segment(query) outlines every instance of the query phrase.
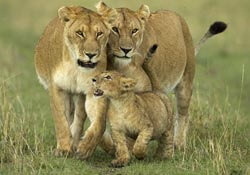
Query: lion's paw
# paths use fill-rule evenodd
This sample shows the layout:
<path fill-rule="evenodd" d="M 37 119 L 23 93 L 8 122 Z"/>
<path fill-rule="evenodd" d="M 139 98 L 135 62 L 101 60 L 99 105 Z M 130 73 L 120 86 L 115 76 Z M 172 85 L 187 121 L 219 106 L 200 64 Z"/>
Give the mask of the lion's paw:
<path fill-rule="evenodd" d="M 145 145 L 141 145 L 139 146 L 135 145 L 132 152 L 133 152 L 133 156 L 134 154 L 136 158 L 140 160 L 144 159 L 145 155 L 146 157 L 147 150 L 147 146 Z"/>
<path fill-rule="evenodd" d="M 128 165 L 128 163 L 129 159 L 127 158 L 117 158 L 119 159 L 114 159 L 111 163 L 112 167 L 119 168 L 123 167 L 127 165 Z"/>
<path fill-rule="evenodd" d="M 54 148 L 53 153 L 56 157 L 71 157 L 73 153 L 72 150 L 57 149 L 55 149 Z"/>

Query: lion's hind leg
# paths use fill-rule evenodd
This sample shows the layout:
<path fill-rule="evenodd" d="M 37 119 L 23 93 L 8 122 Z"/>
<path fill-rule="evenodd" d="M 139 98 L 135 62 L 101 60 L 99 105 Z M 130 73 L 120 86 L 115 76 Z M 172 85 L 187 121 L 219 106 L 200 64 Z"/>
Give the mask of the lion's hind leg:
<path fill-rule="evenodd" d="M 179 148 L 184 148 L 186 144 L 186 137 L 189 124 L 189 109 L 192 93 L 192 88 L 195 71 L 195 60 L 194 49 L 191 35 L 187 25 L 185 21 L 181 18 L 180 19 L 181 21 L 183 34 L 185 42 L 186 50 L 186 56 L 187 60 L 186 64 L 185 71 L 181 80 L 175 89 L 176 94 L 177 106 L 177 120 L 175 128 L 174 142 L 176 147 Z"/>
<path fill-rule="evenodd" d="M 183 77 L 183 78 L 176 88 L 177 108 L 177 120 L 175 125 L 174 142 L 175 146 L 180 149 L 180 148 L 184 148 L 186 144 L 186 137 L 189 125 L 189 110 L 190 102 L 192 94 L 192 84 L 186 80 L 185 82 L 185 77 Z"/>

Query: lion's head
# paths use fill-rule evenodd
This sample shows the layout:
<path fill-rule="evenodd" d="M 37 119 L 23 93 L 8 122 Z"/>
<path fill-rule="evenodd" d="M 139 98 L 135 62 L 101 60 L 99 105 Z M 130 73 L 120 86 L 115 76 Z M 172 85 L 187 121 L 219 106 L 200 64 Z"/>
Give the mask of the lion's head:
<path fill-rule="evenodd" d="M 150 11 L 148 6 L 144 5 L 143 5 L 136 11 L 135 11 L 125 8 L 120 8 L 116 9 L 117 13 L 117 19 L 110 25 L 112 25 L 112 29 L 110 34 L 109 43 L 113 55 L 117 58 L 124 59 L 128 59 L 132 57 L 133 55 L 137 54 L 138 49 L 142 43 L 145 25 L 150 15 Z M 106 5 L 105 3 L 101 2 L 97 5 L 97 10 L 101 15 L 105 15 L 105 17 L 111 8 Z"/>
<path fill-rule="evenodd" d="M 134 90 L 136 83 L 136 82 L 134 79 L 128 78 L 124 76 L 120 73 L 115 71 L 107 71 L 95 76 L 92 80 L 95 91 L 94 94 L 96 96 L 103 96 L 113 98 L 118 98 L 126 92 Z"/>
<path fill-rule="evenodd" d="M 116 17 L 116 11 L 110 8 L 105 15 L 101 15 L 88 9 L 81 7 L 78 6 L 74 7 L 63 7 L 58 10 L 58 15 L 61 21 L 64 25 L 64 38 L 66 45 L 71 53 L 71 57 L 76 61 L 79 66 L 86 68 L 95 68 L 99 61 L 103 58 L 102 54 L 105 54 L 106 50 L 105 50 L 109 35 L 111 26 L 110 25 Z"/>

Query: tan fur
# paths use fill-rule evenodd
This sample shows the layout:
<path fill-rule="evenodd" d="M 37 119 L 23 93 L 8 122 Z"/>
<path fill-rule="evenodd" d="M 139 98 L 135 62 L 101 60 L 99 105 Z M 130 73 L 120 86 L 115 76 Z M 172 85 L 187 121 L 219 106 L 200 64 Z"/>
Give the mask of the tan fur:
<path fill-rule="evenodd" d="M 94 95 L 107 97 L 110 101 L 108 116 L 111 128 L 111 133 L 116 149 L 116 159 L 112 161 L 113 166 L 117 167 L 127 165 L 130 157 L 126 143 L 126 136 L 136 139 L 132 153 L 139 159 L 143 159 L 147 151 L 147 146 L 150 140 L 154 139 L 158 140 L 159 144 L 156 154 L 162 158 L 167 158 L 172 156 L 173 152 L 173 121 L 172 108 L 166 95 L 158 91 L 156 92 L 147 92 L 135 93 L 134 90 L 136 83 L 134 79 L 124 77 L 120 73 L 112 71 L 114 72 L 105 72 L 95 77 L 93 84 L 96 90 Z"/>
<path fill-rule="evenodd" d="M 118 58 L 125 56 L 124 53 L 119 52 L 121 51 L 120 47 L 117 48 L 119 49 L 114 49 L 113 52 L 108 55 L 108 69 L 110 70 L 114 70 L 118 71 L 126 76 L 135 78 L 138 83 L 136 84 L 135 91 L 139 92 L 152 90 L 152 88 L 150 80 L 146 73 L 142 68 L 141 65 L 136 62 L 135 59 L 125 58 Z M 131 42 L 130 42 L 124 38 L 124 43 L 123 41 L 121 47 L 122 47 L 126 49 L 134 48 L 130 45 L 132 45 L 135 47 L 139 46 L 141 43 L 142 32 L 139 32 L 134 34 L 135 39 Z M 122 31 L 119 33 L 115 32 L 114 29 L 112 29 L 109 43 L 112 48 L 115 48 L 111 45 L 116 43 L 114 42 L 116 41 L 112 41 L 118 39 L 112 35 L 118 36 L 119 35 L 122 37 L 126 37 L 126 33 Z M 107 14 L 106 13 L 110 8 L 103 3 L 104 2 L 99 2 L 97 6 L 95 7 L 97 8 L 99 13 L 103 15 Z M 132 50 L 126 54 L 129 57 L 140 57 L 142 56 L 135 51 L 136 50 Z M 118 13 L 119 14 L 117 19 L 116 20 L 113 24 L 113 26 L 116 26 L 118 21 L 122 18 L 122 15 Z M 139 23 L 134 24 L 139 28 L 143 28 L 143 23 L 140 21 L 136 21 Z"/>
<path fill-rule="evenodd" d="M 124 63 L 126 64 L 123 63 L 127 61 L 122 60 L 122 61 L 118 58 L 119 59 L 115 59 L 112 55 L 111 57 L 110 55 L 108 65 L 108 70 L 115 70 L 127 76 L 128 77 L 132 77 L 138 82 L 136 85 L 135 90 L 136 92 L 151 91 L 152 89 L 151 81 L 150 80 L 148 76 L 141 66 L 142 65 L 138 65 L 134 60 L 126 60 L 130 62 L 128 64 Z"/>
<path fill-rule="evenodd" d="M 55 126 L 57 142 L 57 147 L 56 154 L 60 155 L 65 152 L 71 152 L 73 146 L 77 147 L 82 131 L 87 114 L 90 119 L 92 124 L 87 130 L 77 149 L 81 158 L 86 158 L 92 153 L 102 136 L 105 129 L 105 116 L 107 103 L 105 99 L 99 98 L 93 98 L 93 93 L 91 89 L 91 78 L 96 75 L 105 70 L 107 62 L 106 57 L 106 46 L 110 30 L 110 23 L 115 14 L 114 10 L 110 9 L 106 14 L 102 16 L 92 11 L 82 7 L 63 7 L 58 10 L 58 16 L 49 23 L 44 32 L 35 50 L 35 67 L 39 78 L 48 89 L 50 96 L 51 105 Z M 96 54 L 90 58 L 87 54 Z M 73 96 L 77 96 L 74 101 Z M 97 64 L 94 68 L 93 64 Z M 74 120 L 72 119 L 74 115 Z"/>
<path fill-rule="evenodd" d="M 116 9 L 118 13 L 118 17 L 115 24 L 114 23 L 112 29 L 116 29 L 111 32 L 109 42 L 110 49 L 109 50 L 109 55 L 115 55 L 112 59 L 117 60 L 122 58 L 117 58 L 125 55 L 125 52 L 121 48 L 131 49 L 131 51 L 126 55 L 131 58 L 131 62 L 133 62 L 140 67 L 143 63 L 148 50 L 155 43 L 159 45 L 158 50 L 150 64 L 149 68 L 154 71 L 160 84 L 159 88 L 163 91 L 168 92 L 175 89 L 177 100 L 177 107 L 178 111 L 177 124 L 175 136 L 175 144 L 180 147 L 185 146 L 186 135 L 186 131 L 188 127 L 188 123 L 189 119 L 188 110 L 192 93 L 192 88 L 195 69 L 195 64 L 194 49 L 191 35 L 187 25 L 182 17 L 173 12 L 165 10 L 150 13 L 148 6 L 143 5 L 136 11 L 125 8 L 120 8 Z M 103 14 L 110 8 L 102 2 L 97 9 L 99 13 Z M 139 76 L 134 69 L 134 72 L 124 73 L 133 78 Z M 118 70 L 127 69 L 130 65 L 123 64 Z M 153 87 L 156 83 L 150 77 Z M 138 82 L 139 86 L 142 86 L 143 81 Z M 136 34 L 132 32 L 136 30 Z M 107 9 L 104 12 L 103 9 Z"/>

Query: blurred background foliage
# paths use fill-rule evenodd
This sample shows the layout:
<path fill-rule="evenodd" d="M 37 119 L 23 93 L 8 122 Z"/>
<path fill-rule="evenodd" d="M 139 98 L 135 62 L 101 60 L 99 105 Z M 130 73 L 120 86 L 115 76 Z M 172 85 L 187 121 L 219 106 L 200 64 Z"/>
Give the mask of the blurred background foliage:
<path fill-rule="evenodd" d="M 169 0 L 158 0 L 154 1 L 148 0 L 139 0 L 135 1 L 123 0 L 107 0 L 104 2 L 113 7 L 128 7 L 135 10 L 142 4 L 146 4 L 150 6 L 151 11 L 162 9 L 169 9 L 177 12 L 185 18 L 190 28 L 193 37 L 194 43 L 197 43 L 210 24 L 216 20 L 221 20 L 226 22 L 229 26 L 227 31 L 221 35 L 217 36 L 208 42 L 203 48 L 197 58 L 197 69 L 196 80 L 204 91 L 204 95 L 209 94 L 208 99 L 210 95 L 209 91 L 213 91 L 214 96 L 222 96 L 222 100 L 227 94 L 234 105 L 239 104 L 239 98 L 242 98 L 242 111 L 249 112 L 248 104 L 250 104 L 249 91 L 250 84 L 249 67 L 249 59 L 250 35 L 249 33 L 250 25 L 248 21 L 250 6 L 250 2 L 247 0 L 233 1 L 235 0 L 202 0 L 193 0 L 192 2 L 188 0 L 177 1 Z M 10 74 L 25 73 L 30 74 L 28 78 L 35 78 L 33 62 L 33 51 L 36 44 L 45 27 L 51 19 L 57 15 L 57 9 L 62 6 L 67 5 L 80 5 L 95 10 L 94 5 L 99 1 L 93 0 L 56 0 L 52 1 L 46 0 L 40 1 L 24 0 L 20 1 L 16 0 L 2 0 L 0 3 L 0 24 L 1 74 L 5 68 Z M 242 75 L 244 72 L 244 80 L 242 88 Z M 35 86 L 39 85 L 33 80 L 32 85 Z M 22 80 L 23 83 L 28 80 Z"/>

